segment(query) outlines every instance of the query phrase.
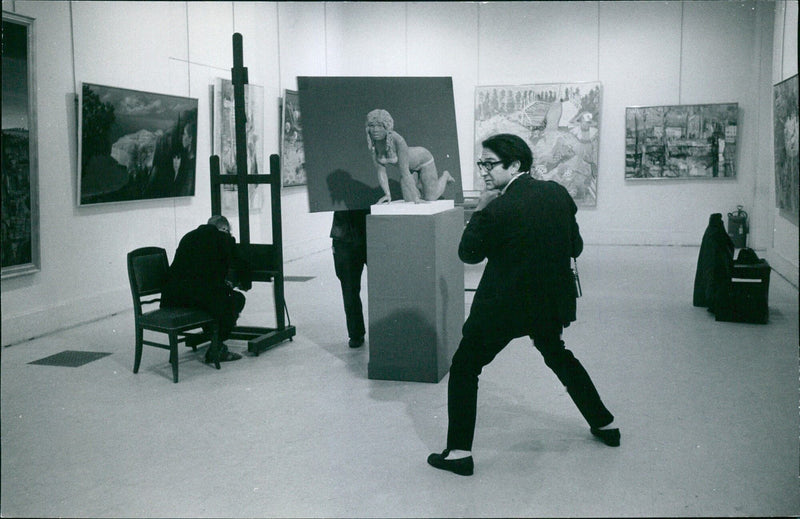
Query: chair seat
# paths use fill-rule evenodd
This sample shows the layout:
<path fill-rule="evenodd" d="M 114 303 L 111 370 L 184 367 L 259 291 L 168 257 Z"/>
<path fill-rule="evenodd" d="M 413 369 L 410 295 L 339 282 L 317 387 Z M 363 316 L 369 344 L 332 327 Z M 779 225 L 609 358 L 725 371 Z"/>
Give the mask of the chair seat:
<path fill-rule="evenodd" d="M 141 314 L 138 322 L 144 327 L 162 329 L 171 329 L 189 327 L 193 326 L 196 327 L 204 324 L 213 322 L 212 316 L 206 312 L 202 310 L 191 308 L 169 307 L 171 308 L 162 308 Z"/>

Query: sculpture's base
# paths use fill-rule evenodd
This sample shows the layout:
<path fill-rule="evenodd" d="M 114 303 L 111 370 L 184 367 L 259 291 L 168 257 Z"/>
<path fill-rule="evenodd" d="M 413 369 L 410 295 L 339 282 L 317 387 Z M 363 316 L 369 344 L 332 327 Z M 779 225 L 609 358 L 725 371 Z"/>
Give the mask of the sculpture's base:
<path fill-rule="evenodd" d="M 368 215 L 367 220 L 369 343 L 368 378 L 373 379 L 427 382 L 438 382 L 449 370 L 450 362 L 459 342 L 464 318 L 464 266 L 456 254 L 464 223 L 463 210 L 459 207 L 428 215 Z M 424 204 L 404 204 L 414 208 Z"/>
<path fill-rule="evenodd" d="M 436 200 L 434 201 L 422 201 L 419 203 L 400 201 L 393 201 L 387 204 L 376 204 L 371 206 L 371 215 L 429 215 L 438 213 L 449 210 L 454 208 L 454 200 Z"/>

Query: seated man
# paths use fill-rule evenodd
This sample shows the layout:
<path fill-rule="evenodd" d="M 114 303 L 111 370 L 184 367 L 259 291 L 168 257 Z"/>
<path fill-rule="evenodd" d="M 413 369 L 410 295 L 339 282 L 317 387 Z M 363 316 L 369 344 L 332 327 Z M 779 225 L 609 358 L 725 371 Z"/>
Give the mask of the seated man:
<path fill-rule="evenodd" d="M 247 262 L 236 253 L 235 240 L 230 233 L 230 224 L 224 216 L 216 215 L 210 218 L 207 223 L 188 233 L 181 239 L 168 273 L 168 277 L 162 293 L 161 307 L 189 307 L 200 308 L 208 312 L 217 320 L 219 327 L 220 351 L 214 353 L 210 347 L 205 357 L 205 362 L 211 363 L 217 355 L 220 362 L 239 360 L 241 355 L 229 351 L 222 341 L 228 339 L 245 304 L 245 295 L 233 289 L 233 285 L 226 279 L 230 269 L 234 268 L 238 274 L 239 288 L 246 290 L 251 289 L 250 273 L 251 269 Z M 194 343 L 187 341 L 188 346 Z"/>

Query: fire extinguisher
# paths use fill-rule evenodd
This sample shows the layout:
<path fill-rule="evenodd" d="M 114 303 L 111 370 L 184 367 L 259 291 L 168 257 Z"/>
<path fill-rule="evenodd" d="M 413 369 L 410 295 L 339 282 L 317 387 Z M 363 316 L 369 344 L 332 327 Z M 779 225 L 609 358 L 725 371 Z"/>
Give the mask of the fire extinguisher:
<path fill-rule="evenodd" d="M 735 248 L 745 248 L 748 231 L 748 214 L 743 210 L 743 206 L 739 205 L 738 204 L 736 213 L 730 212 L 728 214 L 728 234 L 733 242 Z"/>

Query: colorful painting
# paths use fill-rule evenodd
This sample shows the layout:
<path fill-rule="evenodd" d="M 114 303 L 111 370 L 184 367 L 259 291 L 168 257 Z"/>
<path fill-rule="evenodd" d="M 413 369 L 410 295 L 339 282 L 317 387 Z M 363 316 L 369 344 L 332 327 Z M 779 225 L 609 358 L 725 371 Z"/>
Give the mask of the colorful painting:
<path fill-rule="evenodd" d="M 298 92 L 290 90 L 285 90 L 282 107 L 281 164 L 281 173 L 282 183 L 284 187 L 304 185 L 307 183 L 305 167 L 305 158 L 303 144 L 303 135 Z"/>
<path fill-rule="evenodd" d="M 600 129 L 601 85 L 598 81 L 585 83 L 534 84 L 514 86 L 478 86 L 475 92 L 475 137 L 474 160 L 478 161 L 481 151 L 481 142 L 492 134 L 510 133 L 525 139 L 533 152 L 534 161 L 531 173 L 535 178 L 555 181 L 566 187 L 578 206 L 595 206 L 597 201 L 597 184 Z M 474 170 L 474 189 L 483 189 L 484 185 L 476 166 Z"/>
<path fill-rule="evenodd" d="M 3 12 L 2 29 L 2 153 L 2 232 L 1 243 L 2 279 L 39 271 L 39 254 L 37 168 L 35 94 L 33 52 L 33 19 L 10 13 Z"/>
<path fill-rule="evenodd" d="M 799 172 L 798 151 L 798 74 L 779 83 L 774 88 L 774 142 L 776 207 L 780 210 L 780 214 L 797 225 L 799 220 L 798 201 L 800 194 L 800 187 L 798 183 Z"/>
<path fill-rule="evenodd" d="M 452 80 L 447 77 L 298 77 L 300 106 L 303 118 L 303 134 L 310 212 L 352 209 L 365 209 L 379 202 L 402 201 L 410 191 L 418 191 L 419 203 L 440 199 L 463 201 Z"/>
<path fill-rule="evenodd" d="M 213 154 L 220 156 L 220 174 L 237 174 L 234 97 L 233 84 L 231 80 L 217 77 L 214 89 L 213 104 Z M 246 125 L 247 157 L 248 175 L 269 174 L 268 167 L 263 155 L 264 115 L 264 88 L 257 85 L 246 84 L 244 90 Z M 223 213 L 231 211 L 237 213 L 238 203 L 237 186 L 233 184 L 222 184 L 221 200 Z M 264 204 L 264 188 L 259 185 L 251 184 L 248 188 L 249 213 L 260 213 Z"/>
<path fill-rule="evenodd" d="M 170 197 L 194 196 L 195 191 L 196 146 L 198 99 L 153 93 L 87 83 L 83 83 L 80 99 L 79 194 L 79 205 L 106 203 Z"/>
<path fill-rule="evenodd" d="M 626 107 L 626 156 L 625 179 L 632 180 L 673 179 L 731 179 L 736 177 L 736 159 L 738 116 L 738 103 L 722 103 L 718 104 Z"/>

